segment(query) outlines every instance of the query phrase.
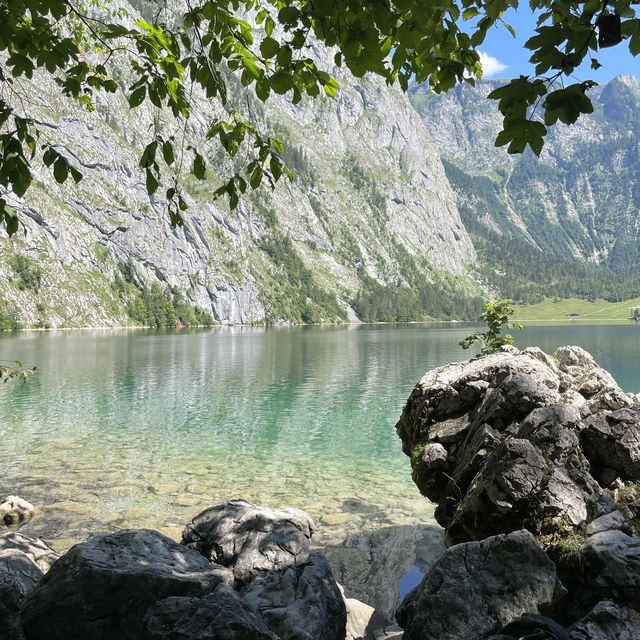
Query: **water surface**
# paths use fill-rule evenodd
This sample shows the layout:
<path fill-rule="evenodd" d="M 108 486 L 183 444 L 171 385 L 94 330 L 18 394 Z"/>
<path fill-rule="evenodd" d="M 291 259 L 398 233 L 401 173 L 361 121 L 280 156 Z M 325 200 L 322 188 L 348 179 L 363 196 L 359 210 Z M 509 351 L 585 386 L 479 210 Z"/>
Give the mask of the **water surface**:
<path fill-rule="evenodd" d="M 168 332 L 114 331 L 28 333 L 0 336 L 0 357 L 4 360 L 19 358 L 38 365 L 38 372 L 26 385 L 14 382 L 0 388 L 0 494 L 15 493 L 37 504 L 41 512 L 28 527 L 60 550 L 99 531 L 141 526 L 155 528 L 178 539 L 185 522 L 208 505 L 240 497 L 259 504 L 299 506 L 309 512 L 319 525 L 315 540 L 326 548 L 351 547 L 344 579 L 372 583 L 370 561 L 375 554 L 396 557 L 411 583 L 418 548 L 422 556 L 416 564 L 424 567 L 441 548 L 441 536 L 434 524 L 431 505 L 418 494 L 393 427 L 413 386 L 426 370 L 465 357 L 457 342 L 476 327 L 469 325 L 364 326 L 278 329 L 236 328 Z M 608 326 L 573 323 L 561 326 L 529 326 L 516 336 L 517 346 L 538 345 L 550 353 L 561 344 L 579 344 L 593 353 L 627 391 L 640 391 L 640 326 L 634 323 Z M 362 568 L 353 561 L 361 556 Z"/>

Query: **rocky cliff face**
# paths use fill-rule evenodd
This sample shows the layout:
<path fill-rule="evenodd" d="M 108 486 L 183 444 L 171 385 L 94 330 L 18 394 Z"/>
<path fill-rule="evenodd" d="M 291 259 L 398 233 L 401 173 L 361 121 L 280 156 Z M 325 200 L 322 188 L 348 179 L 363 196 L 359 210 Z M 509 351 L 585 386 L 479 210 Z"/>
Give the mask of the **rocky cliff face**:
<path fill-rule="evenodd" d="M 36 179 L 24 202 L 17 202 L 27 233 L 1 239 L 0 298 L 7 313 L 27 325 L 75 326 L 128 324 L 127 295 L 113 286 L 124 265 L 130 282 L 140 287 L 176 287 L 189 303 L 212 315 L 219 323 L 327 321 L 353 316 L 349 304 L 367 276 L 383 284 L 402 285 L 410 274 L 435 283 L 445 272 L 460 280 L 460 291 L 471 292 L 475 286 L 464 274 L 476 254 L 459 216 L 454 197 L 432 138 L 404 95 L 374 79 L 356 80 L 336 71 L 343 88 L 336 100 L 320 99 L 294 107 L 283 99 L 263 105 L 231 82 L 233 92 L 246 105 L 263 130 L 278 133 L 286 143 L 285 157 L 297 176 L 293 182 L 279 184 L 274 192 L 263 189 L 244 198 L 235 212 L 210 196 L 219 182 L 212 171 L 203 183 L 186 174 L 183 179 L 190 206 L 183 229 L 171 229 L 160 197 L 148 198 L 137 162 L 142 148 L 151 138 L 154 127 L 167 137 L 176 126 L 172 118 L 150 106 L 130 112 L 123 93 L 100 97 L 92 114 L 61 98 L 54 83 L 41 76 L 23 89 L 30 97 L 28 110 L 58 149 L 85 173 L 83 181 L 58 187 L 47 168 L 36 166 Z M 187 144 L 197 142 L 214 166 L 222 168 L 219 150 L 201 143 L 208 123 L 214 119 L 217 107 L 202 99 L 187 128 Z"/>
<path fill-rule="evenodd" d="M 580 119 L 574 126 L 558 125 L 550 130 L 539 160 L 530 151 L 520 156 L 509 156 L 504 149 L 494 147 L 495 136 L 501 127 L 501 118 L 495 102 L 484 99 L 497 85 L 491 82 L 481 83 L 476 87 L 460 86 L 445 96 L 436 96 L 419 86 L 412 89 L 411 98 L 449 167 L 448 173 L 457 194 L 459 203 L 473 220 L 494 231 L 526 240 L 544 252 L 605 265 L 618 273 L 632 272 L 638 265 L 638 187 L 640 180 L 638 169 L 638 153 L 640 113 L 640 80 L 630 76 L 621 76 L 606 84 L 590 91 L 595 113 Z"/>

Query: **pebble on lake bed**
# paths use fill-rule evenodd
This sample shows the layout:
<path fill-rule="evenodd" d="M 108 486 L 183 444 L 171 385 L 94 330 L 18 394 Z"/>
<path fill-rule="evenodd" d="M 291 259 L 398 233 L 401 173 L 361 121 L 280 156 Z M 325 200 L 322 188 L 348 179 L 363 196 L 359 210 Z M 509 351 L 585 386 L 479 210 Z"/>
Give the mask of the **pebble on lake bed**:
<path fill-rule="evenodd" d="M 11 529 L 17 529 L 28 523 L 33 517 L 35 513 L 35 507 L 27 501 L 17 496 L 11 495 L 4 499 L 0 505 L 0 517 L 5 526 Z"/>

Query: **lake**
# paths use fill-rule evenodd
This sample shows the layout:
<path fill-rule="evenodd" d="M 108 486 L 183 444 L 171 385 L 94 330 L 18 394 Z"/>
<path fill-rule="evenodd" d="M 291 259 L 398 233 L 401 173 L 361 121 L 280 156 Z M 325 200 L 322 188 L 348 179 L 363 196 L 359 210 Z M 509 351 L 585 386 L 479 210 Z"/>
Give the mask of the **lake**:
<path fill-rule="evenodd" d="M 275 506 L 292 505 L 306 510 L 317 522 L 316 543 L 327 549 L 343 582 L 360 586 L 359 596 L 375 600 L 382 569 L 371 566 L 372 558 L 395 556 L 401 581 L 427 565 L 442 550 L 441 532 L 434 524 L 432 506 L 418 494 L 393 427 L 414 384 L 429 369 L 467 356 L 457 342 L 477 326 L 465 324 L 412 324 L 399 326 L 306 327 L 281 329 L 229 328 L 167 332 L 97 330 L 93 331 L 5 334 L 0 337 L 2 360 L 22 359 L 38 366 L 38 373 L 25 384 L 14 382 L 0 388 L 1 445 L 0 450 L 0 494 L 16 493 L 37 505 L 42 513 L 24 530 L 42 537 L 61 550 L 91 534 L 126 527 L 152 527 L 178 539 L 184 524 L 204 507 L 234 498 Z M 515 335 L 517 347 L 536 345 L 548 352 L 565 343 L 583 346 L 629 391 L 640 391 L 640 324 L 592 325 L 575 322 L 559 326 L 529 326 Z"/>

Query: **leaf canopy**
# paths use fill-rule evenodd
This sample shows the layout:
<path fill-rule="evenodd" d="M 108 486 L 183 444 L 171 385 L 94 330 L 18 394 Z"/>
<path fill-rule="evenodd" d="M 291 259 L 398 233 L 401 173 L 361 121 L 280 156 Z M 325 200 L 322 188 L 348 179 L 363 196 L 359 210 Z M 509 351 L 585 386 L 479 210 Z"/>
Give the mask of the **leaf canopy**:
<path fill-rule="evenodd" d="M 513 29 L 503 21 L 506 10 L 519 8 L 519 0 L 342 0 L 188 0 L 184 13 L 169 18 L 161 7 L 151 22 L 131 15 L 108 0 L 0 0 L 0 81 L 9 89 L 0 96 L 0 214 L 0 221 L 11 236 L 18 228 L 17 215 L 5 199 L 24 196 L 32 181 L 34 163 L 44 162 L 58 182 L 82 179 L 81 170 L 52 147 L 20 99 L 20 79 L 43 73 L 53 76 L 61 92 L 92 111 L 96 93 L 122 91 L 112 63 L 117 59 L 127 64 L 133 81 L 124 89 L 131 110 L 147 104 L 169 111 L 178 122 L 187 122 L 193 109 L 192 88 L 197 87 L 208 99 L 217 101 L 228 116 L 209 124 L 207 139 L 216 142 L 233 158 L 243 149 L 244 160 L 234 174 L 224 177 L 215 192 L 235 207 L 248 186 L 258 188 L 265 180 L 271 187 L 289 171 L 281 160 L 282 143 L 234 108 L 228 98 L 227 77 L 232 72 L 264 102 L 277 93 L 298 104 L 304 97 L 337 96 L 339 84 L 314 56 L 314 40 L 335 48 L 334 62 L 359 77 L 371 72 L 406 90 L 411 82 L 427 82 L 434 92 L 446 92 L 460 82 L 472 83 L 483 76 L 479 50 L 491 28 Z M 634 56 L 640 53 L 640 19 L 631 0 L 528 0 L 539 19 L 535 35 L 526 42 L 537 76 L 516 78 L 490 94 L 505 119 L 495 144 L 517 154 L 528 148 L 540 155 L 547 127 L 559 122 L 570 124 L 593 110 L 588 93 L 594 82 L 562 84 L 589 57 L 594 70 L 601 65 L 592 55 L 601 48 L 623 43 Z M 187 204 L 179 186 L 184 157 L 176 160 L 180 142 L 154 136 L 139 161 L 150 197 L 163 185 L 171 224 L 182 225 Z M 199 179 L 207 178 L 207 149 L 190 148 L 192 173 Z"/>

